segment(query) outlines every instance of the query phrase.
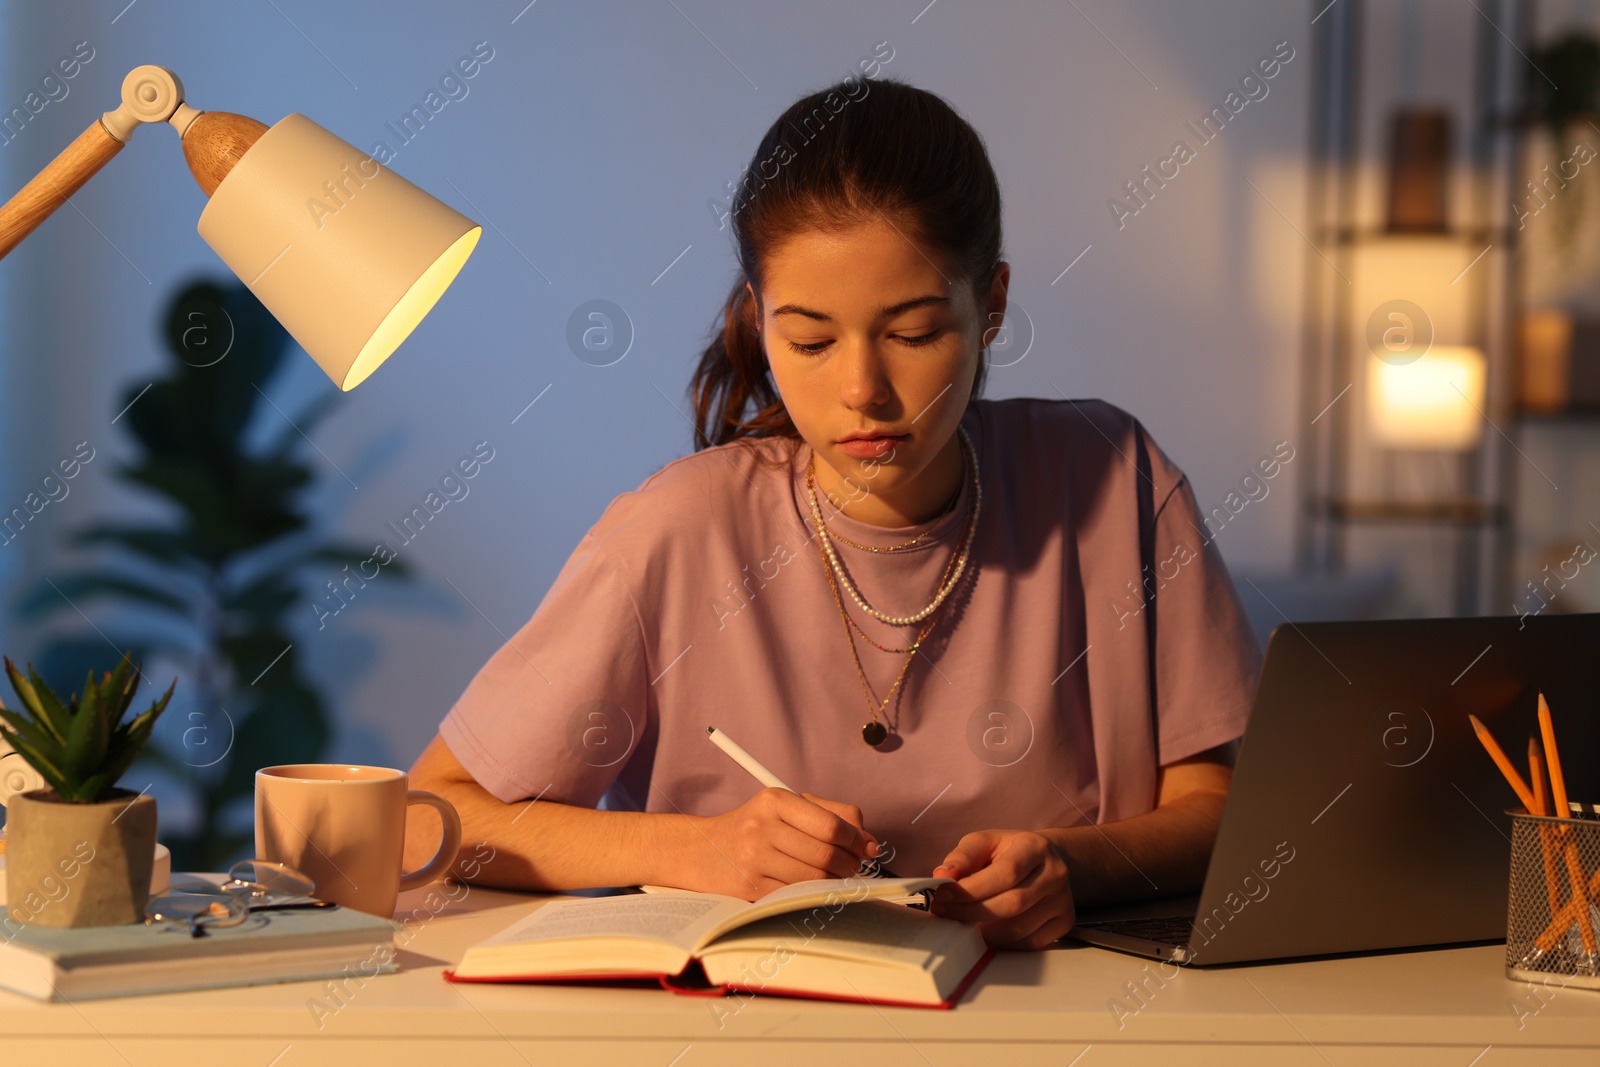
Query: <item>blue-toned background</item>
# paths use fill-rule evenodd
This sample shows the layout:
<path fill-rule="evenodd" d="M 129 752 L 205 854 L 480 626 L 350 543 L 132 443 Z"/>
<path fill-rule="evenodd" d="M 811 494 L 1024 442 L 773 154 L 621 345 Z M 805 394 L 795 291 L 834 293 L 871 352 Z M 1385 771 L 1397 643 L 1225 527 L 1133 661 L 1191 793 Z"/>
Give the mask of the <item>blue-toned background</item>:
<path fill-rule="evenodd" d="M 365 151 L 387 144 L 393 169 L 485 225 L 484 239 L 453 288 L 396 355 L 310 434 L 319 479 L 310 504 L 328 532 L 361 544 L 382 539 L 480 441 L 495 457 L 401 554 L 418 581 L 373 581 L 335 618 L 305 610 L 294 639 L 335 713 L 330 759 L 408 766 L 479 665 L 530 615 L 576 541 L 612 499 L 691 447 L 684 388 L 736 269 L 717 210 L 771 119 L 793 99 L 892 51 L 882 71 L 944 95 L 984 136 L 1003 187 L 1014 330 L 1027 356 L 990 372 L 988 396 L 1101 397 L 1134 411 L 1190 475 L 1203 508 L 1216 503 L 1279 442 L 1300 440 L 1299 363 L 1302 289 L 1312 6 L 1278 0 L 984 3 L 965 0 L 751 4 L 719 0 L 374 3 L 114 1 L 3 6 L 0 110 L 14 107 L 81 41 L 94 51 L 68 88 L 0 146 L 0 174 L 13 192 L 117 99 L 123 75 L 143 62 L 175 69 L 196 108 L 244 113 L 269 124 L 300 111 Z M 172 128 L 152 125 L 0 265 L 0 509 L 9 510 L 83 440 L 97 456 L 0 554 L 0 648 L 17 660 L 35 654 L 52 628 L 114 625 L 104 610 L 22 622 L 9 608 L 23 588 L 61 566 L 64 534 L 96 518 L 154 515 L 152 502 L 111 479 L 129 444 L 117 416 L 123 394 L 166 367 L 156 327 L 165 300 L 194 275 L 232 279 L 194 229 L 205 198 L 188 174 Z M 1380 46 L 1366 77 L 1392 94 L 1463 101 L 1472 12 L 1460 4 L 1384 4 L 1370 14 Z M 1119 224 L 1106 204 L 1283 41 L 1296 52 L 1274 80 L 1141 211 Z M 1291 462 L 1269 493 L 1229 524 L 1217 542 L 1234 572 L 1266 579 L 1290 569 L 1297 467 Z M 620 305 L 636 333 L 626 358 L 603 368 L 576 359 L 565 338 L 570 314 L 595 298 Z M 492 56 L 407 144 L 390 129 L 475 47 Z M 288 414 L 334 386 L 299 352 L 267 393 Z M 1566 497 L 1592 498 L 1600 470 L 1579 467 Z M 1593 17 L 1593 5 L 1547 5 L 1545 18 Z M 164 822 L 184 818 L 179 790 L 162 796 Z M 278 433 L 284 416 L 269 408 L 253 435 Z"/>

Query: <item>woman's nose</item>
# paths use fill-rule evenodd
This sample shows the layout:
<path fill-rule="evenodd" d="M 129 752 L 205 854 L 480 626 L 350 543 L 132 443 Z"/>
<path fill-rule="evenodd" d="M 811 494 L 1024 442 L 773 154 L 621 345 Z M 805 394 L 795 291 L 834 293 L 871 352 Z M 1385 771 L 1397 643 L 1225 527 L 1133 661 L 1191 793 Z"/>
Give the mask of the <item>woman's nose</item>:
<path fill-rule="evenodd" d="M 871 342 L 857 342 L 848 347 L 839 363 L 841 370 L 840 393 L 842 401 L 852 409 L 863 410 L 881 405 L 891 397 L 892 393 L 883 360 Z"/>

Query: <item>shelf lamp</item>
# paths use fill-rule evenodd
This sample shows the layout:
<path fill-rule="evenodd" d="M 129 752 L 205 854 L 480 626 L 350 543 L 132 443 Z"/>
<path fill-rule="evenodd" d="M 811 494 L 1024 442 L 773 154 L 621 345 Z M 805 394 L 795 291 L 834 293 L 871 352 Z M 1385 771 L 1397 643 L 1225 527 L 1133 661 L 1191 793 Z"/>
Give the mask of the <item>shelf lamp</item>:
<path fill-rule="evenodd" d="M 165 122 L 177 129 L 190 170 L 209 200 L 199 219 L 198 233 L 343 391 L 358 385 L 402 343 L 453 281 L 481 236 L 481 227 L 301 114 L 290 114 L 271 127 L 241 114 L 198 111 L 184 101 L 183 85 L 171 70 L 146 64 L 131 70 L 122 83 L 120 106 L 94 122 L 0 209 L 0 258 L 7 254 L 117 154 L 141 124 Z"/>
<path fill-rule="evenodd" d="M 1447 206 L 1453 142 L 1451 114 L 1440 108 L 1398 109 L 1391 124 L 1385 239 L 1373 247 L 1377 270 L 1371 284 L 1377 287 L 1366 306 L 1376 306 L 1367 334 L 1371 353 L 1367 366 L 1368 428 L 1376 445 L 1400 449 L 1465 451 L 1477 448 L 1483 433 L 1487 362 L 1481 348 L 1457 344 L 1436 344 L 1435 339 L 1463 340 L 1473 301 L 1466 288 L 1455 285 L 1473 263 L 1460 264 L 1467 248 L 1449 226 Z M 1390 334 L 1398 334 L 1399 342 L 1391 345 Z"/>
<path fill-rule="evenodd" d="M 1375 442 L 1385 447 L 1432 450 L 1470 450 L 1477 446 L 1482 436 L 1486 367 L 1484 353 L 1475 347 L 1433 345 L 1426 353 L 1410 362 L 1397 363 L 1372 355 L 1367 371 L 1368 424 Z"/>

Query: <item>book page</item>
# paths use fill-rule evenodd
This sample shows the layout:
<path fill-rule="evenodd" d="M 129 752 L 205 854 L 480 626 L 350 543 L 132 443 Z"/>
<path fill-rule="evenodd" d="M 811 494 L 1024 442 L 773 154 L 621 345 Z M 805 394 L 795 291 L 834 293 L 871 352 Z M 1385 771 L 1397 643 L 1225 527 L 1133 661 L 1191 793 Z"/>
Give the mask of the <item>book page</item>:
<path fill-rule="evenodd" d="M 843 879 L 822 879 L 797 882 L 776 889 L 740 910 L 709 925 L 692 948 L 697 950 L 728 931 L 770 916 L 791 912 L 820 909 L 824 914 L 836 913 L 850 903 L 903 897 L 922 889 L 935 887 L 954 880 L 946 877 L 876 878 L 854 875 Z"/>
<path fill-rule="evenodd" d="M 701 950 L 699 957 L 709 982 L 753 991 L 808 992 L 857 999 L 933 1005 L 944 1001 L 988 951 L 980 928 L 877 899 L 845 905 L 836 912 L 821 908 L 772 916 L 731 931 Z"/>
<path fill-rule="evenodd" d="M 886 958 L 922 968 L 952 934 L 947 922 L 911 908 L 879 901 L 868 901 L 847 906 L 834 913 L 824 909 L 775 915 L 738 928 L 717 939 L 703 951 L 710 953 L 725 947 L 750 943 L 768 947 L 781 945 L 790 950 L 815 955 Z"/>
<path fill-rule="evenodd" d="M 631 937 L 666 941 L 689 950 L 708 926 L 743 909 L 747 903 L 736 898 L 682 891 L 675 893 L 659 893 L 550 901 L 522 920 L 480 943 L 485 946 L 518 943 L 602 937 Z"/>

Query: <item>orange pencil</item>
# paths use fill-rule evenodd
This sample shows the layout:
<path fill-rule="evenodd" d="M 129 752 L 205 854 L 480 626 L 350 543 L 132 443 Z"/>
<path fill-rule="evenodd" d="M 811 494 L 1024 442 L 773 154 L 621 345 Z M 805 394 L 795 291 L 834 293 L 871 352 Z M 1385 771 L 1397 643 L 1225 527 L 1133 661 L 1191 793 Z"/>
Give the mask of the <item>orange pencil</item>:
<path fill-rule="evenodd" d="M 1600 951 L 1593 926 L 1583 872 L 1577 856 L 1575 847 L 1569 841 L 1565 848 L 1565 857 L 1569 876 L 1574 894 L 1573 904 L 1576 908 L 1580 935 L 1585 951 L 1592 956 Z"/>
<path fill-rule="evenodd" d="M 1570 818 L 1570 810 L 1554 735 L 1550 709 L 1544 695 L 1540 693 L 1538 699 L 1538 715 L 1548 767 L 1555 810 L 1553 814 L 1558 818 Z M 1573 843 L 1568 839 L 1563 851 L 1577 909 L 1577 920 L 1584 949 L 1591 955 L 1600 951 L 1589 912 L 1586 888 L 1587 881 Z"/>
<path fill-rule="evenodd" d="M 1532 793 L 1504 752 L 1485 726 L 1475 715 L 1469 714 L 1469 719 L 1478 738 L 1529 813 L 1534 813 L 1537 804 Z"/>
<path fill-rule="evenodd" d="M 1545 800 L 1548 795 L 1542 757 L 1540 753 L 1538 737 L 1530 732 L 1528 741 L 1529 783 L 1535 802 L 1535 808 L 1530 810 L 1533 815 L 1547 816 L 1552 813 L 1545 807 Z"/>
<path fill-rule="evenodd" d="M 1487 728 L 1475 715 L 1469 714 L 1469 720 L 1478 738 L 1524 805 L 1524 809 L 1531 814 L 1540 815 L 1544 813 L 1541 799 L 1536 798 Z M 1559 891 L 1556 884 L 1559 880 L 1552 864 L 1546 866 L 1547 889 L 1551 902 L 1552 911 L 1561 917 L 1570 913 L 1571 905 L 1558 909 Z M 1587 931 L 1585 945 L 1587 949 L 1594 934 L 1587 921 L 1588 917 L 1585 909 L 1580 920 L 1582 930 Z M 1568 868 L 1570 877 L 1576 856 L 1569 844 Z M 1570 927 L 1572 920 L 1567 918 L 1565 928 Z M 1575 880 L 1576 886 L 1582 880 Z"/>
<path fill-rule="evenodd" d="M 1538 696 L 1538 716 L 1554 801 L 1554 809 L 1550 814 L 1560 818 L 1570 817 L 1570 809 L 1557 749 L 1549 706 L 1542 692 Z"/>
<path fill-rule="evenodd" d="M 1539 824 L 1538 831 L 1542 860 L 1547 887 L 1548 904 L 1552 918 L 1560 912 L 1559 872 L 1556 866 L 1549 826 Z M 1537 735 L 1530 732 L 1528 743 L 1528 756 L 1530 780 L 1530 787 L 1536 802 L 1536 807 L 1532 814 L 1543 816 L 1549 815 L 1544 768 Z"/>
<path fill-rule="evenodd" d="M 1541 953 L 1548 953 L 1559 943 L 1580 913 L 1587 914 L 1590 898 L 1600 897 L 1600 870 L 1597 870 L 1588 883 L 1586 896 L 1576 896 L 1564 906 L 1545 930 L 1535 940 L 1535 945 Z"/>

